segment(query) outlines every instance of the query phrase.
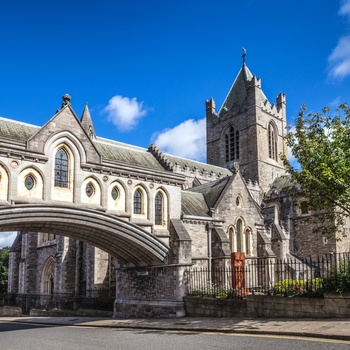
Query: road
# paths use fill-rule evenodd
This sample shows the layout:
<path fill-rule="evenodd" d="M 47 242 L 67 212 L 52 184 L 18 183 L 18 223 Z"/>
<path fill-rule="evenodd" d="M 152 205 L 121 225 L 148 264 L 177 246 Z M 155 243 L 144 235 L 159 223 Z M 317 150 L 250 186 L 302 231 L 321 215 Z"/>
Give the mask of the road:
<path fill-rule="evenodd" d="M 0 322 L 0 349 L 13 350 L 90 350 L 103 350 L 107 349 L 128 350 L 134 349 L 149 350 L 212 350 L 216 349 L 245 350 L 300 350 L 304 349 L 311 350 L 350 350 L 350 341 L 343 341 L 312 339 L 270 337 L 264 336 L 252 336 L 232 334 L 203 333 L 157 331 L 133 330 L 124 330 L 113 328 L 66 326 L 51 326 L 20 323 Z"/>

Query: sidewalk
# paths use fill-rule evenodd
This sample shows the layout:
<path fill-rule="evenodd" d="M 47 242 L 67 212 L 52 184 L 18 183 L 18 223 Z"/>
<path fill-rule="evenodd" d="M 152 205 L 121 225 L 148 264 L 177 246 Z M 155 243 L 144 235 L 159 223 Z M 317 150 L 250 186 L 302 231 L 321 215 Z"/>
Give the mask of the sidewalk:
<path fill-rule="evenodd" d="M 102 318 L 96 317 L 76 317 L 1 317 L 0 322 L 15 322 L 51 325 L 105 327 L 128 329 L 163 330 L 174 331 L 217 332 L 247 334 L 257 334 L 287 336 L 296 336 L 324 338 L 350 341 L 350 319 L 305 319 L 301 320 L 289 319 L 242 319 L 220 318 L 197 318 L 185 317 L 181 318 L 125 319 Z"/>

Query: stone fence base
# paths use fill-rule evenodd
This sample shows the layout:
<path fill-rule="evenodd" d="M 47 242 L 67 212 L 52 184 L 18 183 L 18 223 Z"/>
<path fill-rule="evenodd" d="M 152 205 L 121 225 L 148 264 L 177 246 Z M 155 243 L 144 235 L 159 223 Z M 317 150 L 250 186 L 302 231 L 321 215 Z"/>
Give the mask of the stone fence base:
<path fill-rule="evenodd" d="M 0 307 L 0 317 L 18 317 L 22 315 L 22 309 L 21 307 L 9 306 L 2 306 L 4 307 Z"/>
<path fill-rule="evenodd" d="M 220 317 L 243 318 L 339 318 L 345 318 L 350 317 L 350 295 L 328 294 L 323 298 L 287 297 L 252 295 L 247 296 L 245 300 L 223 299 L 192 297 L 184 297 L 185 304 L 186 316 L 197 317 Z"/>
<path fill-rule="evenodd" d="M 163 317 L 167 317 L 172 318 L 185 316 L 184 303 L 181 301 L 166 301 L 162 300 L 158 301 L 150 300 L 151 301 L 139 300 L 124 300 L 117 299 L 115 300 L 113 317 L 120 318 L 142 318 Z"/>

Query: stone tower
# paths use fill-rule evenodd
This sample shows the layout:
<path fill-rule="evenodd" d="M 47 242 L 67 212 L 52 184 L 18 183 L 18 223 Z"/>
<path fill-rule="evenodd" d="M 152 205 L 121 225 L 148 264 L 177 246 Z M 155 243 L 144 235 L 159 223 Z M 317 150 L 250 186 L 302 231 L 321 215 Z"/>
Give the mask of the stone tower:
<path fill-rule="evenodd" d="M 235 162 L 239 164 L 241 172 L 245 179 L 258 183 L 265 193 L 275 178 L 284 174 L 284 168 L 279 154 L 286 154 L 287 150 L 284 138 L 286 125 L 286 96 L 280 92 L 276 100 L 276 104 L 271 104 L 267 99 L 261 88 L 261 80 L 251 73 L 245 62 L 245 51 L 243 57 L 243 64 L 218 114 L 215 110 L 215 101 L 211 98 L 206 104 L 207 163 L 223 167 L 232 168 Z"/>

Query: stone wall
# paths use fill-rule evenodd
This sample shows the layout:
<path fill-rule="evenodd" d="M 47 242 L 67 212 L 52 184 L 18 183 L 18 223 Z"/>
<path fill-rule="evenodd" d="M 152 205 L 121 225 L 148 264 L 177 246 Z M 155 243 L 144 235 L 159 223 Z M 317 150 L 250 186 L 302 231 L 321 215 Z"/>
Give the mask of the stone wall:
<path fill-rule="evenodd" d="M 323 298 L 285 297 L 248 295 L 245 300 L 221 299 L 193 297 L 184 297 L 185 304 L 186 316 L 195 317 L 220 317 L 243 318 L 341 318 L 350 317 L 350 294 L 333 294 L 329 293 Z"/>
<path fill-rule="evenodd" d="M 169 267 L 142 268 L 123 268 L 117 270 L 117 284 L 116 299 L 114 307 L 114 317 L 171 317 L 184 316 L 183 302 L 182 297 L 184 293 L 183 267 L 179 266 Z"/>

